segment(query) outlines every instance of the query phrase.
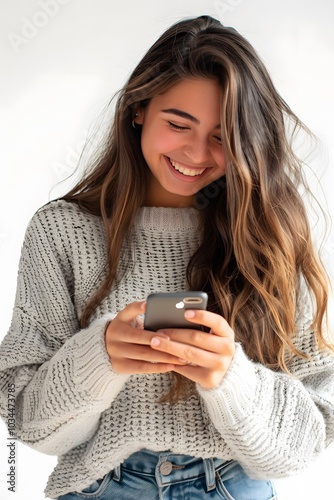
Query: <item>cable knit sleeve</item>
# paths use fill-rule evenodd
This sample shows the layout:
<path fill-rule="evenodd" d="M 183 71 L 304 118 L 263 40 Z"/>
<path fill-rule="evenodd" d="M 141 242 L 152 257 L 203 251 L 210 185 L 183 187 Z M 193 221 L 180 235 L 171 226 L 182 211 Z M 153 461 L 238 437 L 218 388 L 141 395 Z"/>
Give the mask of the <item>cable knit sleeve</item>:
<path fill-rule="evenodd" d="M 299 300 L 297 323 L 297 332 L 294 340 L 296 347 L 309 356 L 308 360 L 295 356 L 290 364 L 291 375 L 273 371 L 248 359 L 241 346 L 237 345 L 235 356 L 224 379 L 218 388 L 211 390 L 198 389 L 212 422 L 232 450 L 233 455 L 249 475 L 260 479 L 270 477 L 281 477 L 298 472 L 311 462 L 334 438 L 334 358 L 332 353 L 318 348 L 316 338 L 310 327 L 312 306 L 304 284 Z"/>
<path fill-rule="evenodd" d="M 15 412 L 17 437 L 29 446 L 45 453 L 59 455 L 88 440 L 96 431 L 101 413 L 108 408 L 123 386 L 127 377 L 113 372 L 105 347 L 104 336 L 106 325 L 113 318 L 114 314 L 106 314 L 92 322 L 88 329 L 80 330 L 74 300 L 74 279 L 69 259 L 63 243 L 70 235 L 67 228 L 48 223 L 47 217 L 41 212 L 34 216 L 27 230 L 20 260 L 16 298 L 10 330 L 3 340 L 0 350 L 0 407 L 3 418 L 7 418 L 8 387 L 15 387 Z"/>

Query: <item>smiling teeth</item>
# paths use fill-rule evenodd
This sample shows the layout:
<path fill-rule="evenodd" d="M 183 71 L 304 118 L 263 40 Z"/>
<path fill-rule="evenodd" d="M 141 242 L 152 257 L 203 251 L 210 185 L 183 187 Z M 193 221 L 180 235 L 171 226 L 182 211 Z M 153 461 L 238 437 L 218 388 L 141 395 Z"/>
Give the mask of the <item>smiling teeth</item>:
<path fill-rule="evenodd" d="M 183 166 L 171 159 L 170 160 L 169 158 L 170 162 L 175 169 L 180 172 L 184 175 L 191 176 L 196 176 L 201 174 L 204 172 L 205 168 L 199 169 L 191 169 Z"/>

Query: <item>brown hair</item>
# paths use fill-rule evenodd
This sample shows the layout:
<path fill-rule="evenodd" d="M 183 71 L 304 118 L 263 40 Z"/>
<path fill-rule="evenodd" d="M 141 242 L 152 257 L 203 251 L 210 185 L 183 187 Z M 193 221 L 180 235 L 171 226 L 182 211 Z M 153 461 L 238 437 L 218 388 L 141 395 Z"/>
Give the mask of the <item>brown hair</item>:
<path fill-rule="evenodd" d="M 81 319 L 82 326 L 86 326 L 94 310 L 107 295 L 116 276 L 122 241 L 128 236 L 138 209 L 144 203 L 148 182 L 148 169 L 141 152 L 140 130 L 132 127 L 133 113 L 140 106 L 145 107 L 150 100 L 184 78 L 196 77 L 215 78 L 222 88 L 222 138 L 228 166 L 224 177 L 198 193 L 196 202 L 201 214 L 202 243 L 189 262 L 187 276 L 190 289 L 207 291 L 209 295 L 209 309 L 225 316 L 250 358 L 274 369 L 288 370 L 287 354 L 301 355 L 293 345 L 297 299 L 300 277 L 304 278 L 315 299 L 314 327 L 319 341 L 326 344 L 323 328 L 328 298 L 327 277 L 313 247 L 305 208 L 297 187 L 304 185 L 301 162 L 294 153 L 287 136 L 287 123 L 293 124 L 294 132 L 302 129 L 309 132 L 276 91 L 266 69 L 252 46 L 235 30 L 208 16 L 201 17 L 180 21 L 168 29 L 148 51 L 133 72 L 120 94 L 116 104 L 114 120 L 103 151 L 91 170 L 64 198 L 103 218 L 107 239 L 109 262 L 109 275 L 87 304 Z M 170 401 L 179 399 L 186 384 L 183 378 L 174 374 L 174 389 L 168 397 Z"/>

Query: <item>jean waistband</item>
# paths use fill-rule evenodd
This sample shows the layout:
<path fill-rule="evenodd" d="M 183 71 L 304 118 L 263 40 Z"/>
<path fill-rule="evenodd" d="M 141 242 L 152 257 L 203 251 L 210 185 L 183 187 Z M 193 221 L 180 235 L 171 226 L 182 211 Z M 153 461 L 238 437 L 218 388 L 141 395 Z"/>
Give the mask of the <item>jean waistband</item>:
<path fill-rule="evenodd" d="M 155 476 L 157 482 L 160 487 L 180 481 L 189 480 L 193 479 L 201 475 L 205 475 L 207 490 L 209 491 L 215 488 L 215 481 L 216 469 L 223 466 L 227 466 L 233 462 L 215 458 L 209 458 L 205 459 L 184 455 L 175 454 L 170 452 L 164 452 L 158 453 L 143 449 L 139 452 L 134 453 L 123 462 L 123 464 L 114 471 L 114 480 L 121 480 L 122 469 L 135 472 L 134 473 L 151 475 Z"/>

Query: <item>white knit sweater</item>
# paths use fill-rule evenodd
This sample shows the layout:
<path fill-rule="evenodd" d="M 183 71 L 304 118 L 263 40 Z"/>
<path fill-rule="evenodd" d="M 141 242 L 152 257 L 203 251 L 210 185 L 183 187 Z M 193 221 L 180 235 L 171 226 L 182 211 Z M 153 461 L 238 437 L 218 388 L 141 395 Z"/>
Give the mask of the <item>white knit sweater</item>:
<path fill-rule="evenodd" d="M 297 472 L 310 462 L 334 438 L 334 360 L 328 353 L 319 351 L 313 334 L 310 330 L 311 307 L 306 291 L 300 295 L 295 344 L 313 359 L 295 358 L 291 364 L 292 376 L 273 371 L 248 359 L 239 343 L 231 365 L 220 386 L 211 390 L 203 390 L 198 385 L 196 395 L 175 405 L 157 402 L 170 388 L 168 374 L 148 375 L 119 375 L 113 371 L 105 348 L 104 335 L 106 324 L 129 302 L 145 299 L 150 292 L 185 290 L 185 266 L 200 241 L 197 229 L 197 211 L 193 208 L 142 208 L 137 216 L 131 255 L 135 265 L 121 264 L 128 267 L 122 280 L 98 308 L 89 327 L 81 331 L 78 320 L 86 302 L 105 276 L 107 265 L 104 231 L 100 218 L 82 212 L 74 204 L 58 201 L 49 204 L 34 216 L 27 230 L 21 257 L 17 292 L 11 327 L 0 348 L 0 388 L 1 414 L 6 420 L 8 384 L 15 383 L 17 436 L 24 442 L 39 451 L 60 456 L 59 462 L 49 479 L 45 494 L 52 498 L 76 490 L 80 491 L 118 465 L 133 452 L 145 448 L 155 451 L 168 450 L 197 457 L 217 457 L 237 460 L 249 475 L 259 478 L 275 478 Z"/>

